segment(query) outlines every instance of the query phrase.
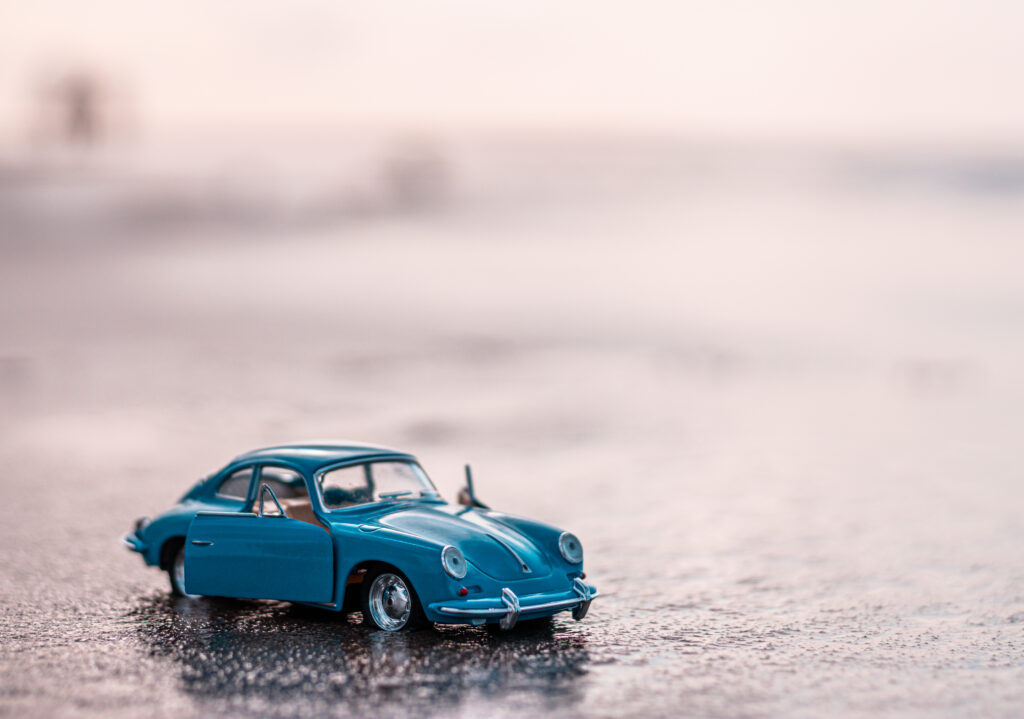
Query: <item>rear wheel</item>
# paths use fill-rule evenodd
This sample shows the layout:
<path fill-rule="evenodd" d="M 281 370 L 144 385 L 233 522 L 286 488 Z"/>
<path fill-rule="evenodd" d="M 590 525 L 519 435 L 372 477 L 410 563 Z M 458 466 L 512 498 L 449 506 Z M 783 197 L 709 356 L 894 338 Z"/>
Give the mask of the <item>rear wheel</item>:
<path fill-rule="evenodd" d="M 422 627 L 426 622 L 423 612 L 412 586 L 397 570 L 383 569 L 368 574 L 362 585 L 362 610 L 364 622 L 371 626 L 387 631 L 400 631 Z"/>
<path fill-rule="evenodd" d="M 189 594 L 185 591 L 185 548 L 183 542 L 175 552 L 172 560 L 167 570 L 169 578 L 171 593 L 176 596 L 192 598 L 196 598 L 201 595 Z"/>

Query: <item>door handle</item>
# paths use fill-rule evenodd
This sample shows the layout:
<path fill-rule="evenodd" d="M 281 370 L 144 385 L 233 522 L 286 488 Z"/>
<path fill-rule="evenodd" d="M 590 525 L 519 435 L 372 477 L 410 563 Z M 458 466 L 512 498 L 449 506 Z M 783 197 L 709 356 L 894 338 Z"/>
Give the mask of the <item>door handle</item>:
<path fill-rule="evenodd" d="M 196 540 L 192 540 L 191 544 L 197 546 L 213 546 L 213 541 Z"/>

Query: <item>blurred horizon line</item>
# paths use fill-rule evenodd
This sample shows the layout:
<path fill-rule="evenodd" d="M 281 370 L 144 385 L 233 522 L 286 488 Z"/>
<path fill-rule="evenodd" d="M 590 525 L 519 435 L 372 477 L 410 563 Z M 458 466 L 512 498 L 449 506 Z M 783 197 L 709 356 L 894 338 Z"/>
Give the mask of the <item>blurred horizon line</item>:
<path fill-rule="evenodd" d="M 534 146 L 555 145 L 566 148 L 604 144 L 634 146 L 670 146 L 731 152 L 744 150 L 769 154 L 831 155 L 895 153 L 904 156 L 942 156 L 964 158 L 998 156 L 1003 159 L 1024 158 L 1024 140 L 989 136 L 982 138 L 928 136 L 920 133 L 912 135 L 862 136 L 840 133 L 764 132 L 760 133 L 692 128 L 682 129 L 545 123 L 527 124 L 428 124 L 404 122 L 380 123 L 337 122 L 325 119 L 321 121 L 248 123 L 210 122 L 183 123 L 140 130 L 134 127 L 96 144 L 90 151 L 119 150 L 183 143 L 204 144 L 214 142 L 260 143 L 270 141 L 304 144 L 308 142 L 423 141 L 438 143 L 528 144 Z M 14 129 L 0 124 L 0 162 L 11 155 L 34 151 L 37 146 L 27 128 Z"/>

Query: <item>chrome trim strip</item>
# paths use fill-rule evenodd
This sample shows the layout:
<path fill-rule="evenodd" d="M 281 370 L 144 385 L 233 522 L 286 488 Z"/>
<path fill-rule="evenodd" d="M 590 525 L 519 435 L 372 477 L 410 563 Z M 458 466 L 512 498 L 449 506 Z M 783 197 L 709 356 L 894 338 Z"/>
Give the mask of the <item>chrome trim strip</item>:
<path fill-rule="evenodd" d="M 507 610 L 503 608 L 484 608 L 478 609 L 472 608 L 440 607 L 439 611 L 450 614 L 464 616 L 497 616 L 506 614 Z"/>
<path fill-rule="evenodd" d="M 532 573 L 532 570 L 514 550 L 513 548 L 500 538 L 492 534 L 489 533 L 486 535 L 495 541 L 510 553 L 521 567 L 524 573 Z"/>
<path fill-rule="evenodd" d="M 207 510 L 201 510 L 196 513 L 199 516 L 237 517 L 256 517 L 256 514 L 252 512 L 231 512 Z"/>

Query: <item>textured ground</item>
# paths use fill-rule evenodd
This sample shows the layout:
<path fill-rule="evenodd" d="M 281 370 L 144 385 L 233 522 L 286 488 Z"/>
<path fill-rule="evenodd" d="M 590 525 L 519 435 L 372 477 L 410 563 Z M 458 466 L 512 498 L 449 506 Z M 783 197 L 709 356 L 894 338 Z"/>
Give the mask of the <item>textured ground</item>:
<path fill-rule="evenodd" d="M 173 236 L 158 243 L 6 247 L 0 275 L 0 715 L 60 717 L 323 716 L 566 716 L 853 717 L 1020 716 L 1024 708 L 1024 503 L 1019 434 L 1024 419 L 1021 364 L 1020 203 L 1012 198 L 883 197 L 728 187 L 714 192 L 670 186 L 653 200 L 506 216 L 497 210 L 376 221 L 287 237 Z M 464 461 L 473 462 L 479 493 L 495 507 L 572 528 L 585 543 L 588 576 L 604 593 L 581 624 L 566 616 L 507 634 L 457 627 L 394 636 L 366 630 L 358 621 L 279 603 L 170 599 L 164 577 L 118 545 L 134 518 L 167 508 L 194 480 L 242 450 L 277 441 L 328 435 L 397 445 L 417 453 L 445 496 L 454 497 Z"/>

